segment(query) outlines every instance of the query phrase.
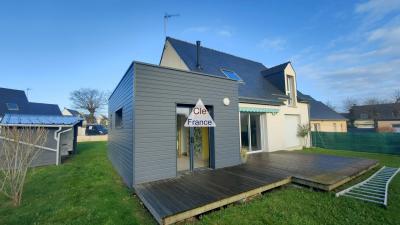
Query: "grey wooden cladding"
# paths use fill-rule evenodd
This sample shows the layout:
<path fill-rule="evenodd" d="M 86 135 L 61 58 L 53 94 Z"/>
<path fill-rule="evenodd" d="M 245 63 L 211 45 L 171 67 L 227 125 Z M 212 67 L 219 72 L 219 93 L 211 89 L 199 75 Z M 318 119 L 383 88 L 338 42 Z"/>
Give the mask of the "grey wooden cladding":
<path fill-rule="evenodd" d="M 237 82 L 230 80 L 209 76 L 137 63 L 135 65 L 135 82 L 136 86 L 135 95 L 135 155 L 134 159 L 135 183 L 140 183 L 149 181 L 175 177 L 177 172 L 176 163 L 176 104 L 186 104 L 195 105 L 198 99 L 201 98 L 205 105 L 209 105 L 213 107 L 214 113 L 214 120 L 217 125 L 215 129 L 215 167 L 218 168 L 240 164 L 239 144 L 238 93 Z M 231 102 L 230 106 L 223 106 L 223 99 L 226 97 L 230 98 Z"/>
<path fill-rule="evenodd" d="M 134 177 L 133 168 L 133 158 L 134 144 L 133 140 L 134 134 L 133 130 L 134 120 L 134 113 L 133 109 L 134 105 L 134 69 L 132 65 L 126 73 L 109 99 L 109 115 L 111 119 L 114 120 L 116 111 L 122 108 L 123 113 L 122 124 L 123 124 L 121 128 L 116 128 L 114 122 L 115 121 L 111 121 L 111 129 L 109 129 L 108 140 L 108 156 L 113 165 L 126 184 L 130 187 L 132 186 Z"/>
<path fill-rule="evenodd" d="M 203 99 L 204 105 L 213 106 L 214 120 L 217 125 L 214 138 L 215 150 L 215 167 L 218 168 L 240 164 L 239 135 L 238 106 L 238 83 L 232 80 L 199 74 L 134 62 L 128 70 L 109 99 L 109 112 L 112 127 L 109 132 L 108 154 L 112 163 L 127 185 L 131 187 L 136 184 L 145 182 L 174 177 L 177 175 L 176 160 L 176 108 L 177 104 L 195 105 L 199 98 Z M 123 107 L 123 128 L 115 128 L 115 111 Z M 223 100 L 226 96 L 231 102 L 229 106 L 223 105 Z"/>
<path fill-rule="evenodd" d="M 54 151 L 44 150 L 40 150 L 40 152 L 37 156 L 37 158 L 32 161 L 31 166 L 32 167 L 43 166 L 48 165 L 52 165 L 56 164 L 57 158 L 57 153 Z"/>
<path fill-rule="evenodd" d="M 59 144 L 56 139 L 57 137 L 57 132 L 59 128 L 57 127 L 46 127 L 47 136 L 45 141 L 42 147 L 47 148 L 49 149 L 44 149 L 42 148 L 38 149 L 39 153 L 36 157 L 32 162 L 30 166 L 33 167 L 49 165 L 54 165 L 56 164 L 58 159 L 57 156 L 57 145 Z M 70 128 L 62 128 L 59 132 L 69 129 Z M 2 144 L 3 139 L 0 139 L 0 147 Z M 30 128 L 26 128 L 24 129 L 28 129 Z M 51 149 L 53 150 L 48 150 Z M 1 150 L 0 153 L 1 155 Z"/>

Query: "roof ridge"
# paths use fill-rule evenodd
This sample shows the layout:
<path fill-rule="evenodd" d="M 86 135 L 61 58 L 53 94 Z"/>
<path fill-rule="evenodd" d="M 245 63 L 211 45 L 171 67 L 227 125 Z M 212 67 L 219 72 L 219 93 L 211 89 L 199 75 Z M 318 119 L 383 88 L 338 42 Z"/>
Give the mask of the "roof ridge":
<path fill-rule="evenodd" d="M 389 105 L 398 105 L 396 104 L 400 105 L 400 103 L 392 102 L 394 103 L 382 103 L 374 104 L 360 105 L 356 105 L 352 107 L 363 107 L 374 106 Z"/>
<path fill-rule="evenodd" d="M 201 46 L 201 48 L 207 49 L 215 52 L 220 53 L 234 57 L 251 62 L 256 63 L 261 65 L 267 69 L 268 69 L 263 63 L 259 62 L 249 59 L 238 56 L 228 53 L 218 50 L 207 47 Z M 170 39 L 186 43 L 187 44 L 194 45 L 192 46 L 196 47 L 196 45 L 190 42 L 174 38 L 167 36 L 166 40 L 168 40 Z"/>
<path fill-rule="evenodd" d="M 267 70 L 272 69 L 277 67 L 282 66 L 286 64 L 290 64 L 292 62 L 290 61 L 286 61 L 286 62 L 273 66 L 267 69 Z"/>
<path fill-rule="evenodd" d="M 57 105 L 58 107 L 58 104 L 52 103 L 45 103 L 37 102 L 33 102 L 29 101 L 28 103 L 40 104 L 53 105 Z"/>
<path fill-rule="evenodd" d="M 24 90 L 16 89 L 8 88 L 0 87 L 0 89 L 4 89 L 14 91 L 26 92 Z"/>

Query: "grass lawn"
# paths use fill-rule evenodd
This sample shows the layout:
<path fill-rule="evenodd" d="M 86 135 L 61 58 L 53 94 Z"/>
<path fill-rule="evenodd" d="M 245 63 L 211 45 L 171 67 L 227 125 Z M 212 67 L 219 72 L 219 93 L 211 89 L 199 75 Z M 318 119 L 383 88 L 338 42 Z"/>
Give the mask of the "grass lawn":
<path fill-rule="evenodd" d="M 10 201 L 4 198 L 0 197 L 0 224 L 13 224 L 17 225 L 30 224 L 72 224 L 76 225 L 81 224 L 152 224 L 154 222 L 150 214 L 139 204 L 138 200 L 134 199 L 119 177 L 113 169 L 106 156 L 106 142 L 98 142 L 96 143 L 89 143 L 79 144 L 79 154 L 69 160 L 60 166 L 52 166 L 32 169 L 27 180 L 23 197 L 22 204 L 19 208 L 13 208 Z"/>
<path fill-rule="evenodd" d="M 151 216 L 130 193 L 124 186 L 107 159 L 105 142 L 79 144 L 79 154 L 75 156 L 62 165 L 32 169 L 29 174 L 24 194 L 22 207 L 13 208 L 8 200 L 0 196 L 0 224 L 146 224 L 156 224 Z M 322 224 L 399 224 L 400 212 L 400 174 L 391 183 L 388 210 L 376 205 L 347 198 L 335 198 L 333 193 L 319 192 L 304 188 L 289 186 L 273 190 L 254 200 L 246 203 L 229 206 L 227 208 L 203 215 L 201 219 L 195 224 Z M 383 165 L 400 167 L 400 157 L 389 155 L 318 149 L 303 150 L 304 153 L 317 153 L 377 159 Z"/>

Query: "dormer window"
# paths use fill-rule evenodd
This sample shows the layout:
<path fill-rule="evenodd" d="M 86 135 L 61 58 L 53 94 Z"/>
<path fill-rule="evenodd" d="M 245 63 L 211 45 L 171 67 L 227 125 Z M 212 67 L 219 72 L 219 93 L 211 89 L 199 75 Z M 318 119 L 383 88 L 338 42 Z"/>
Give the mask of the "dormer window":
<path fill-rule="evenodd" d="M 228 70 L 224 69 L 221 69 L 221 72 L 228 78 L 238 81 L 244 81 L 233 71 Z"/>
<path fill-rule="evenodd" d="M 6 103 L 7 107 L 8 110 L 13 111 L 18 111 L 19 109 L 18 105 L 15 103 Z"/>
<path fill-rule="evenodd" d="M 292 76 L 287 75 L 287 95 L 289 96 L 288 103 L 289 106 L 295 106 L 295 101 L 296 103 L 295 96 L 295 90 L 294 77 Z"/>

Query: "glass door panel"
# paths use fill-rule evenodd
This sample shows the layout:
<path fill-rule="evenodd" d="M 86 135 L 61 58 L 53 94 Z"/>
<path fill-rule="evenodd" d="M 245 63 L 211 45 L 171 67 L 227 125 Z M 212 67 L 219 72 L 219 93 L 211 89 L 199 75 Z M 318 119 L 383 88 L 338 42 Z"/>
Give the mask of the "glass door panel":
<path fill-rule="evenodd" d="M 190 113 L 191 107 L 181 106 L 183 107 L 177 107 L 177 120 L 177 171 L 179 172 L 184 171 L 188 171 L 199 168 L 206 168 L 210 167 L 210 129 L 207 127 L 196 127 L 192 128 L 186 127 L 184 125 Z"/>
<path fill-rule="evenodd" d="M 255 113 L 240 113 L 240 117 L 241 137 L 241 148 L 248 151 L 255 151 L 262 150 L 261 139 L 261 114 Z"/>
<path fill-rule="evenodd" d="M 261 138 L 260 119 L 260 114 L 250 114 L 250 120 L 251 138 L 251 150 L 254 151 L 261 150 Z"/>
<path fill-rule="evenodd" d="M 250 114 L 244 113 L 240 113 L 240 117 L 241 121 L 240 126 L 241 124 L 241 148 L 247 150 L 248 152 L 249 148 L 249 141 L 248 134 L 249 136 L 248 121 L 248 115 Z"/>
<path fill-rule="evenodd" d="M 209 166 L 210 153 L 209 148 L 209 128 L 207 127 L 195 127 L 193 130 L 194 141 L 193 144 L 193 165 L 194 169 L 199 168 L 208 168 Z"/>
<path fill-rule="evenodd" d="M 177 109 L 177 142 L 177 168 L 178 172 L 181 171 L 186 171 L 190 170 L 190 129 L 184 126 L 185 123 L 187 119 L 189 110 Z"/>

